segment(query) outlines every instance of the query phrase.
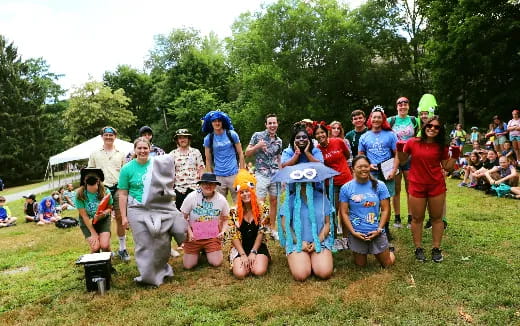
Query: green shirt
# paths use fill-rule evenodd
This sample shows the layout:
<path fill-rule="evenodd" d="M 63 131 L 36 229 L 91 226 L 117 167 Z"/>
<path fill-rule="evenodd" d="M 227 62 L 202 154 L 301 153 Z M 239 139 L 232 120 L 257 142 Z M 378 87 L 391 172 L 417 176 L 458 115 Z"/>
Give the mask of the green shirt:
<path fill-rule="evenodd" d="M 144 164 L 141 164 L 135 159 L 124 165 L 121 170 L 119 179 L 118 184 L 118 189 L 128 190 L 129 195 L 136 199 L 140 203 L 142 202 L 142 198 L 144 185 L 143 182 L 151 162 L 150 159 Z"/>
<path fill-rule="evenodd" d="M 93 219 L 95 215 L 99 205 L 100 201 L 102 201 L 97 198 L 97 193 L 92 193 L 88 191 L 85 189 L 86 200 L 80 200 L 77 196 L 76 198 L 74 202 L 75 202 L 75 207 L 78 209 L 85 209 L 89 219 Z M 105 187 L 105 193 L 110 195 L 109 203 L 111 206 L 113 203 L 113 199 L 111 195 L 109 190 Z M 81 223 L 82 219 L 80 219 Z"/>

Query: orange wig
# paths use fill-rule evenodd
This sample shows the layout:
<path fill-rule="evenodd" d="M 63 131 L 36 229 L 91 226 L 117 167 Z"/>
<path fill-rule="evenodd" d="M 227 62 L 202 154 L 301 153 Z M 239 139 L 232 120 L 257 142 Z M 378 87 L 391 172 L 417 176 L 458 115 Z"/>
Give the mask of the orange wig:
<path fill-rule="evenodd" d="M 237 192 L 237 218 L 238 226 L 240 226 L 243 220 L 243 204 L 240 196 L 242 191 L 246 189 L 250 191 L 251 195 L 251 201 L 252 213 L 255 224 L 259 225 L 260 218 L 261 212 L 257 200 L 255 188 L 256 184 L 256 178 L 250 173 L 245 169 L 240 169 L 236 177 L 233 185 Z"/>

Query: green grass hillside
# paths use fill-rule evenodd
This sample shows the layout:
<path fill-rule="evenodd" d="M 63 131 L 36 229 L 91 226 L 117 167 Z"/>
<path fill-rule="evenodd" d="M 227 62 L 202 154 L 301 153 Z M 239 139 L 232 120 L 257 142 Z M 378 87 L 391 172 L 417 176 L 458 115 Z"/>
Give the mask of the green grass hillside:
<path fill-rule="evenodd" d="M 372 257 L 367 268 L 363 269 L 354 266 L 349 251 L 334 254 L 335 271 L 331 280 L 322 281 L 312 278 L 303 283 L 292 281 L 284 254 L 275 241 L 268 242 L 274 260 L 267 275 L 261 278 L 249 278 L 243 281 L 235 280 L 230 273 L 228 263 L 219 268 L 211 268 L 206 264 L 192 271 L 182 270 L 182 257 L 170 259 L 176 276 L 159 288 L 139 286 L 132 279 L 138 275 L 135 261 L 125 264 L 115 260 L 114 265 L 118 272 L 113 278 L 112 288 L 104 297 L 85 291 L 83 267 L 75 266 L 75 260 L 89 249 L 79 229 L 58 229 L 53 226 L 40 226 L 19 222 L 18 226 L 0 229 L 0 324 L 5 325 L 227 325 L 231 324 L 308 325 L 328 324 L 333 325 L 439 325 L 472 323 L 478 325 L 520 325 L 520 201 L 490 197 L 472 189 L 456 187 L 456 180 L 448 180 L 448 228 L 443 240 L 445 260 L 439 264 L 428 262 L 423 264 L 415 262 L 409 229 L 394 229 L 397 261 L 395 266 L 386 270 L 380 268 Z M 426 230 L 424 241 L 429 256 L 431 232 Z M 20 217 L 20 201 L 10 203 L 11 209 Z M 118 246 L 113 235 L 113 247 Z M 130 236 L 129 247 L 134 248 Z"/>

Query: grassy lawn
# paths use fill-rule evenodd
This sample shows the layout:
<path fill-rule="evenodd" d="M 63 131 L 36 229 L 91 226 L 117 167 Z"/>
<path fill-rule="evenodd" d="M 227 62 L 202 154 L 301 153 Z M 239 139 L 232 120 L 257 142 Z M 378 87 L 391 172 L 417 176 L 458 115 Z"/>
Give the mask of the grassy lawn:
<path fill-rule="evenodd" d="M 138 274 L 134 260 L 127 264 L 115 260 L 114 265 L 119 273 L 113 277 L 112 289 L 103 297 L 85 291 L 83 268 L 75 266 L 75 259 L 88 251 L 79 229 L 58 229 L 53 226 L 38 226 L 21 222 L 18 226 L 0 229 L 0 247 L 4 249 L 0 259 L 0 324 L 67 325 L 195 325 L 202 324 L 219 325 L 236 324 L 309 325 L 325 324 L 336 325 L 439 325 L 472 323 L 478 325 L 520 325 L 520 201 L 486 196 L 481 192 L 456 186 L 458 180 L 448 180 L 448 227 L 443 240 L 445 259 L 441 264 L 414 262 L 410 230 L 405 229 L 394 230 L 397 261 L 395 266 L 387 270 L 379 268 L 372 257 L 366 269 L 354 267 L 350 252 L 339 252 L 334 255 L 335 271 L 331 280 L 321 281 L 311 278 L 303 283 L 292 281 L 285 257 L 280 247 L 271 240 L 269 246 L 273 259 L 267 276 L 237 281 L 230 274 L 227 261 L 221 268 L 210 268 L 207 264 L 192 271 L 182 270 L 182 257 L 170 259 L 177 275 L 160 288 L 138 286 L 132 280 Z M 423 245 L 429 255 L 431 232 L 426 231 Z M 10 203 L 11 210 L 21 216 L 21 201 Z M 117 247 L 117 239 L 113 236 L 113 248 Z M 129 248 L 134 248 L 130 235 Z"/>

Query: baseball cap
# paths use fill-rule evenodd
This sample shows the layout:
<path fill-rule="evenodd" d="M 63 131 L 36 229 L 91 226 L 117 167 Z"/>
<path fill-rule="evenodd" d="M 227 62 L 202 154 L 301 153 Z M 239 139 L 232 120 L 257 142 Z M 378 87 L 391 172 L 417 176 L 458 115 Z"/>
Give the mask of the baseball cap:
<path fill-rule="evenodd" d="M 36 200 L 36 195 L 31 193 L 29 194 L 25 195 L 22 197 L 27 199 L 28 198 L 34 200 Z"/>

